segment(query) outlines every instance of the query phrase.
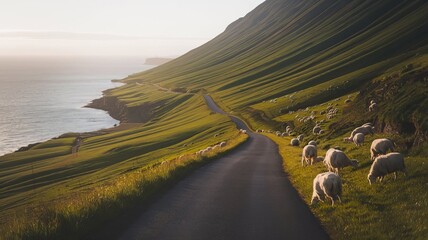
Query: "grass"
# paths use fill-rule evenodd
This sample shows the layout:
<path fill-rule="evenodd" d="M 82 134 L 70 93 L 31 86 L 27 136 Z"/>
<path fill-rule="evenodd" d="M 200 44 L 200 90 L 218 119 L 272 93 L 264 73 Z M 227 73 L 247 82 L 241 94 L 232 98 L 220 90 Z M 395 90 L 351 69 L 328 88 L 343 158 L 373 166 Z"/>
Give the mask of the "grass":
<path fill-rule="evenodd" d="M 163 102 L 162 109 L 155 109 L 151 120 L 144 124 L 129 125 L 129 127 L 95 133 L 81 134 L 84 138 L 83 143 L 77 156 L 71 155 L 71 146 L 78 134 L 65 134 L 58 138 L 43 143 L 37 144 L 27 151 L 10 154 L 0 157 L 0 224 L 1 232 L 7 232 L 7 225 L 11 219 L 24 219 L 35 206 L 50 205 L 54 204 L 63 211 L 62 204 L 69 204 L 68 200 L 73 201 L 77 199 L 72 196 L 84 196 L 95 189 L 102 189 L 106 185 L 111 186 L 117 180 L 130 173 L 181 155 L 188 155 L 206 147 L 224 141 L 235 141 L 237 131 L 235 126 L 228 117 L 212 113 L 206 105 L 202 96 L 198 95 L 187 95 L 181 96 L 135 85 L 113 90 L 116 94 L 123 90 L 130 91 L 134 87 L 143 94 L 150 97 L 153 102 L 167 100 Z M 36 228 L 46 234 L 51 234 L 43 230 L 41 225 Z M 36 210 L 35 217 L 39 214 Z"/>
<path fill-rule="evenodd" d="M 365 145 L 359 149 L 350 143 L 343 143 L 340 137 L 319 145 L 319 155 L 324 155 L 328 146 L 341 146 L 349 157 L 359 159 L 360 165 L 356 170 L 349 167 L 341 171 L 341 175 L 343 182 L 342 204 L 336 204 L 333 208 L 329 203 L 319 203 L 310 207 L 314 214 L 319 218 L 331 237 L 335 239 L 425 239 L 428 235 L 428 222 L 427 218 L 428 200 L 428 193 L 426 189 L 428 167 L 425 157 L 409 155 L 405 158 L 408 174 L 407 178 L 401 174 L 395 182 L 392 175 L 387 177 L 383 183 L 377 183 L 370 186 L 367 179 L 367 175 L 371 165 L 369 147 L 370 141 L 381 136 L 375 136 L 367 139 Z M 312 193 L 312 180 L 318 174 L 327 171 L 321 162 L 313 166 L 301 167 L 301 160 L 302 147 L 293 147 L 289 145 L 291 137 L 280 138 L 271 134 L 267 135 L 280 146 L 280 153 L 284 160 L 284 170 L 289 176 L 292 182 L 306 203 L 310 204 Z"/>
<path fill-rule="evenodd" d="M 143 204 L 155 194 L 174 183 L 201 165 L 222 155 L 232 150 L 245 141 L 249 137 L 245 134 L 240 134 L 237 130 L 234 137 L 228 141 L 225 147 L 214 150 L 207 155 L 203 156 L 198 156 L 194 154 L 186 154 L 179 158 L 168 159 L 160 163 L 156 163 L 143 167 L 139 168 L 110 180 L 102 185 L 63 199 L 55 201 L 50 201 L 48 205 L 42 203 L 26 208 L 30 214 L 22 216 L 14 216 L 9 219 L 7 224 L 3 228 L 0 237 L 7 239 L 76 239 L 88 236 L 89 233 L 109 220 L 113 219 L 119 215 L 124 211 L 128 211 L 137 205 Z"/>

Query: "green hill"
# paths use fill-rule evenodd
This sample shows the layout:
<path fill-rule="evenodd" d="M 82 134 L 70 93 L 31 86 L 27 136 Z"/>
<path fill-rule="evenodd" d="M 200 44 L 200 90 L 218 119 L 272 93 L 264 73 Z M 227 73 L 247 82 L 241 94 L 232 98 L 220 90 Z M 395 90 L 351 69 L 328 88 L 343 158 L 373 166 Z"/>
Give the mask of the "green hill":
<path fill-rule="evenodd" d="M 419 56 L 424 55 L 423 60 L 428 49 L 428 3 L 424 1 L 330 1 L 318 1 L 268 0 L 242 18 L 231 24 L 223 33 L 204 45 L 166 64 L 148 71 L 130 76 L 124 82 L 153 82 L 169 88 L 179 87 L 194 91 L 202 90 L 210 92 L 225 107 L 235 111 L 253 111 L 257 109 L 263 111 L 270 119 L 292 110 L 296 110 L 341 96 L 361 89 L 373 79 L 380 76 L 387 70 Z M 294 99 L 290 101 L 281 101 L 273 106 L 254 107 L 254 105 L 270 99 L 281 97 L 294 92 Z"/>
<path fill-rule="evenodd" d="M 71 149 L 77 134 L 67 134 L 47 142 L 30 146 L 28 150 L 0 157 L 0 232 L 29 238 L 78 237 L 125 208 L 131 200 L 158 189 L 162 182 L 173 178 L 157 168 L 167 161 L 175 162 L 181 154 L 185 156 L 221 141 L 233 142 L 235 146 L 244 140 L 227 117 L 212 113 L 206 106 L 200 93 L 209 93 L 221 107 L 246 120 L 252 128 L 284 132 L 286 125 L 293 128 L 293 136 L 304 133 L 306 137 L 303 143 L 313 139 L 319 142 L 320 154 L 332 146 L 338 146 L 351 157 L 361 160 L 357 169 L 344 169 L 344 203 L 333 208 L 327 205 L 310 206 L 334 239 L 374 239 L 385 238 L 408 239 L 425 239 L 428 234 L 426 215 L 428 207 L 426 184 L 428 180 L 428 166 L 424 162 L 427 156 L 428 120 L 428 2 L 424 0 L 403 1 L 323 0 L 267 0 L 251 12 L 229 25 L 225 31 L 212 40 L 180 57 L 145 72 L 133 74 L 123 80 L 127 85 L 105 92 L 104 97 L 93 102 L 91 106 L 104 109 L 123 123 L 117 128 L 82 134 L 84 141 L 78 156 L 72 156 Z M 398 145 L 397 150 L 405 154 L 409 173 L 408 177 L 370 187 L 366 179 L 371 164 L 369 150 L 370 141 L 381 137 L 392 138 Z M 282 138 L 266 134 L 278 143 L 284 160 L 284 169 L 306 202 L 310 202 L 313 176 L 327 170 L 321 165 L 303 168 L 299 165 L 301 148 L 288 146 L 292 136 Z M 367 137 L 363 148 L 341 141 L 358 125 L 372 121 L 376 127 L 376 135 Z M 39 216 L 27 216 L 28 210 L 48 205 L 55 206 L 43 212 L 43 219 L 49 226 L 32 224 Z M 325 133 L 313 136 L 312 127 L 319 122 Z M 367 111 L 371 99 L 379 104 L 375 111 Z M 338 109 L 330 119 L 325 112 L 328 108 Z M 106 198 L 98 199 L 99 193 Z"/>

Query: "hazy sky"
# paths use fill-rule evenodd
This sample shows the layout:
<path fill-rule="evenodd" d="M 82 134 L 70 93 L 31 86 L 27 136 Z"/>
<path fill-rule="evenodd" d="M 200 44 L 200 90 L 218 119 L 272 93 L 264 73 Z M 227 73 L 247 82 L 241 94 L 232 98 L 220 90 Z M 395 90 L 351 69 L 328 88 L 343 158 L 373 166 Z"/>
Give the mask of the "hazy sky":
<path fill-rule="evenodd" d="M 180 55 L 204 43 L 219 34 L 232 22 L 252 10 L 265 0 L 217 0 L 213 1 L 199 0 L 0 0 L 0 55 L 116 55 L 173 56 Z"/>

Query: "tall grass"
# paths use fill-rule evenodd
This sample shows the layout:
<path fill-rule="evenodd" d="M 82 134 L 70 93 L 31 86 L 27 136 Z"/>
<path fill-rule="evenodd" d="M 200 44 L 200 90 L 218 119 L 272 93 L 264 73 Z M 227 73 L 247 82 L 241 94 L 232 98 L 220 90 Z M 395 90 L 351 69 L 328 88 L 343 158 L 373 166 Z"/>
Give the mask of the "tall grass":
<path fill-rule="evenodd" d="M 58 201 L 41 203 L 27 208 L 24 214 L 14 216 L 9 219 L 7 224 L 0 229 L 0 239 L 77 239 L 85 236 L 97 227 L 119 215 L 121 213 L 151 198 L 156 193 L 166 188 L 201 165 L 219 157 L 232 150 L 247 140 L 248 136 L 244 134 L 238 134 L 227 142 L 225 147 L 216 149 L 203 156 L 199 156 L 194 154 L 189 154 L 137 169 L 112 180 L 104 185 L 76 195 Z"/>

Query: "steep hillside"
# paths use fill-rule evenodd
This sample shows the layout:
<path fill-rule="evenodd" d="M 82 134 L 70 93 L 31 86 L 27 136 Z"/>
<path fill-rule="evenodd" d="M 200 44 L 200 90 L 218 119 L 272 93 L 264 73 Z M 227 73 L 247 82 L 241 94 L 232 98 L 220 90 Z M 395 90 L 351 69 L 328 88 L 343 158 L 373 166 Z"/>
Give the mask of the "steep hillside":
<path fill-rule="evenodd" d="M 264 115 L 270 119 L 292 111 L 336 98 L 359 90 L 373 79 L 380 76 L 388 69 L 428 52 L 428 2 L 422 0 L 410 1 L 345 1 L 323 0 L 319 1 L 275 0 L 267 0 L 253 11 L 233 23 L 221 34 L 213 40 L 175 60 L 154 69 L 128 77 L 124 82 L 154 82 L 166 87 L 186 89 L 192 91 L 209 91 L 223 107 L 261 119 Z M 289 101 L 280 101 L 272 106 L 256 107 L 252 106 L 264 101 L 287 95 L 293 93 Z"/>

